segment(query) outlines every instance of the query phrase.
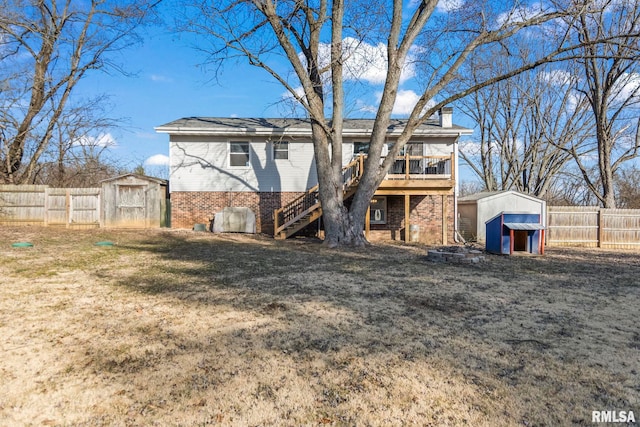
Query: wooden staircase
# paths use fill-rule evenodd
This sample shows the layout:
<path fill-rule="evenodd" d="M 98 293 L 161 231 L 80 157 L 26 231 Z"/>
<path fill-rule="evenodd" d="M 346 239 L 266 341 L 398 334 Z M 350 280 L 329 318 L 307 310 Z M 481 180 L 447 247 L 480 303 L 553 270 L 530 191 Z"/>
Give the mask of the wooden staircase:
<path fill-rule="evenodd" d="M 288 238 L 318 219 L 322 216 L 322 208 L 319 200 L 318 185 L 307 190 L 307 192 L 286 205 L 274 211 L 274 238 L 282 240 Z M 344 200 L 352 196 L 356 190 L 364 168 L 364 156 L 359 156 L 342 169 L 342 173 Z"/>

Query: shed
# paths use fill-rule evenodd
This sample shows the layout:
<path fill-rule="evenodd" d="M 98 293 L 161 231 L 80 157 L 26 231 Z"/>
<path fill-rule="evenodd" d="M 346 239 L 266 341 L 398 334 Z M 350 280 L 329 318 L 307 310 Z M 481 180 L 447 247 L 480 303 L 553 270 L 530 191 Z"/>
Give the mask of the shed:
<path fill-rule="evenodd" d="M 101 225 L 105 227 L 126 228 L 155 228 L 169 225 L 166 221 L 168 208 L 168 184 L 167 180 L 130 173 L 102 181 Z"/>
<path fill-rule="evenodd" d="M 544 226 L 541 222 L 541 215 L 537 213 L 502 212 L 486 222 L 486 248 L 487 252 L 498 254 L 512 254 L 516 251 L 534 254 L 544 254 Z"/>
<path fill-rule="evenodd" d="M 546 226 L 546 201 L 533 196 L 515 191 L 511 190 L 510 191 L 482 192 L 471 195 L 458 198 L 457 206 L 458 212 L 458 230 L 465 240 L 485 242 L 485 226 L 486 222 L 497 215 L 502 212 L 521 212 L 538 213 L 542 220 L 541 224 Z"/>

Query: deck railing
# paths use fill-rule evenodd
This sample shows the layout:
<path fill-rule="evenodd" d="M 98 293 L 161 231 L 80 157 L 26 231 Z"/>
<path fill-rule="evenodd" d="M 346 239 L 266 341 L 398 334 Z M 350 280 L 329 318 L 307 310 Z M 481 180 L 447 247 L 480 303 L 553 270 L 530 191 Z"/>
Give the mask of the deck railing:
<path fill-rule="evenodd" d="M 445 177 L 453 179 L 455 175 L 453 154 L 446 156 L 418 156 L 408 155 L 397 157 L 394 163 L 388 173 L 386 179 L 393 180 L 428 179 L 441 179 Z"/>

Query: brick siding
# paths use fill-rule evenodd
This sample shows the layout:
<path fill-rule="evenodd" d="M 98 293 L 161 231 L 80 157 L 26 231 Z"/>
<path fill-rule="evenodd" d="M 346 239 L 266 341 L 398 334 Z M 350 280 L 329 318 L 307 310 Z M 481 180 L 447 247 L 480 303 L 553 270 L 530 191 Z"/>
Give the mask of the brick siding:
<path fill-rule="evenodd" d="M 197 223 L 209 224 L 215 213 L 220 212 L 225 207 L 249 207 L 256 215 L 256 231 L 273 236 L 273 214 L 274 210 L 288 203 L 303 193 L 293 192 L 286 193 L 226 192 L 172 192 L 171 197 L 171 228 L 191 229 Z M 410 224 L 420 226 L 420 242 L 428 244 L 442 244 L 442 207 L 443 195 L 430 195 L 428 196 L 411 196 L 410 203 Z M 387 224 L 379 225 L 371 224 L 371 240 L 404 240 L 405 225 L 404 220 L 404 196 L 387 196 Z M 447 233 L 448 243 L 453 243 L 454 207 L 454 196 L 443 196 L 447 205 Z"/>
<path fill-rule="evenodd" d="M 297 192 L 279 193 L 265 192 L 261 193 L 251 192 L 172 192 L 171 197 L 171 220 L 172 228 L 192 229 L 195 223 L 203 223 L 208 225 L 216 213 L 221 211 L 225 207 L 248 207 L 256 214 L 256 230 L 260 233 L 273 235 L 273 211 L 302 194 Z"/>
<path fill-rule="evenodd" d="M 442 209 L 443 195 L 432 195 L 420 196 L 412 195 L 410 199 L 410 224 L 419 226 L 420 242 L 428 244 L 442 244 Z M 404 204 L 404 196 L 387 196 L 387 223 L 383 225 L 371 225 L 371 240 L 404 240 L 405 227 Z M 447 204 L 447 244 L 453 243 L 454 221 L 454 197 L 450 195 L 443 198 Z"/>

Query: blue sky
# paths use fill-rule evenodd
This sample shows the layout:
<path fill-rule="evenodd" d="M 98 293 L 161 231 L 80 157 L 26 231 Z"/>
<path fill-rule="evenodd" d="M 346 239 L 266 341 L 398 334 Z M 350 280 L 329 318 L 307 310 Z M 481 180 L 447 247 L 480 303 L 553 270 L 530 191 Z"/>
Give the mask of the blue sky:
<path fill-rule="evenodd" d="M 286 90 L 263 70 L 249 65 L 241 59 L 226 62 L 218 79 L 214 80 L 214 71 L 200 65 L 206 60 L 194 47 L 194 36 L 170 33 L 165 26 L 146 29 L 141 35 L 145 43 L 120 52 L 113 60 L 134 75 L 107 74 L 98 72 L 87 76 L 80 89 L 86 96 L 109 95 L 114 108 L 109 116 L 123 119 L 121 129 L 114 129 L 108 137 L 114 146 L 109 150 L 112 156 L 130 169 L 144 164 L 147 174 L 167 173 L 160 165 L 168 161 L 168 135 L 155 133 L 155 127 L 183 117 L 196 116 L 229 117 L 279 117 L 283 115 L 282 107 L 277 105 L 283 98 Z M 362 43 L 352 50 L 345 65 L 345 78 L 349 84 L 356 80 L 364 83 L 350 97 L 354 102 L 354 109 L 345 114 L 350 117 L 371 117 L 378 101 L 385 73 L 385 46 Z M 406 117 L 417 100 L 419 91 L 415 77 L 418 71 L 408 65 L 399 89 L 395 117 Z M 463 6 L 463 0 L 444 0 L 439 3 L 437 14 Z M 454 108 L 454 123 L 471 128 L 476 125 Z M 470 168 L 460 162 L 461 180 L 477 180 Z M 409 57 L 407 64 L 415 63 Z M 345 38 L 345 49 L 349 48 Z M 466 137 L 467 142 L 474 137 Z"/>
<path fill-rule="evenodd" d="M 226 63 L 217 81 L 213 81 L 214 72 L 201 66 L 205 58 L 193 48 L 190 36 L 169 33 L 164 27 L 149 28 L 142 33 L 144 43 L 121 52 L 114 57 L 115 62 L 122 64 L 124 69 L 134 75 L 107 74 L 99 72 L 87 76 L 81 87 L 82 93 L 88 96 L 102 94 L 108 94 L 113 107 L 111 117 L 124 119 L 122 128 L 113 130 L 108 138 L 114 145 L 110 150 L 112 156 L 130 168 L 143 164 L 149 174 L 162 169 L 157 165 L 168 159 L 168 135 L 155 133 L 154 127 L 182 117 L 193 116 L 244 117 L 277 117 L 282 115 L 281 107 L 276 105 L 283 97 L 285 90 L 264 71 L 238 60 Z M 364 73 L 364 80 L 371 85 L 359 101 L 359 110 L 348 114 L 352 117 L 365 117 L 371 114 L 366 112 L 375 106 L 377 94 L 382 85 L 384 71 L 367 69 Z M 409 71 L 399 93 L 398 111 L 405 111 L 414 105 L 417 95 L 412 90 L 412 71 Z M 454 123 L 470 126 L 460 122 L 462 114 L 454 115 Z M 380 46 L 367 46 L 371 50 L 377 50 Z"/>
<path fill-rule="evenodd" d="M 111 117 L 124 119 L 122 129 L 114 129 L 111 136 L 116 145 L 110 150 L 113 156 L 135 166 L 159 155 L 168 156 L 168 139 L 166 135 L 155 133 L 154 127 L 185 116 L 268 116 L 276 114 L 270 105 L 281 96 L 283 89 L 268 79 L 264 72 L 249 66 L 236 63 L 227 65 L 221 79 L 216 82 L 211 81 L 212 73 L 205 73 L 199 65 L 203 58 L 185 41 L 159 28 L 148 31 L 143 45 L 128 49 L 115 58 L 116 62 L 122 63 L 130 75 L 95 73 L 87 77 L 82 84 L 82 93 L 87 96 L 103 93 L 109 95 L 113 108 L 110 113 Z"/>

